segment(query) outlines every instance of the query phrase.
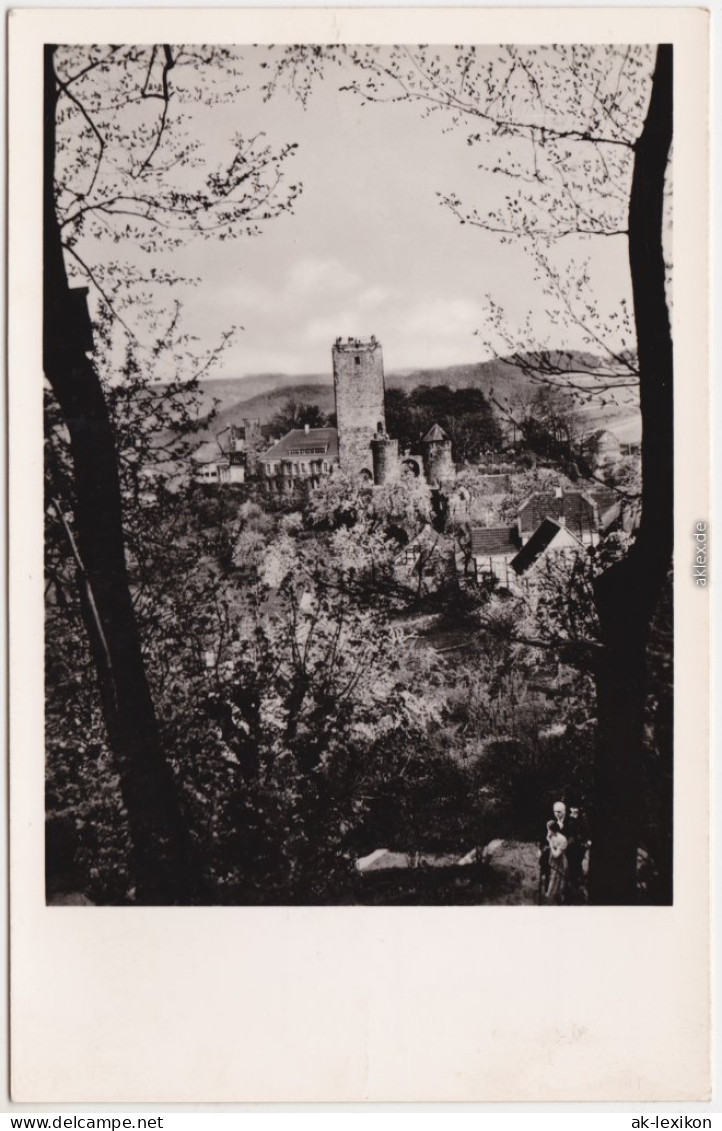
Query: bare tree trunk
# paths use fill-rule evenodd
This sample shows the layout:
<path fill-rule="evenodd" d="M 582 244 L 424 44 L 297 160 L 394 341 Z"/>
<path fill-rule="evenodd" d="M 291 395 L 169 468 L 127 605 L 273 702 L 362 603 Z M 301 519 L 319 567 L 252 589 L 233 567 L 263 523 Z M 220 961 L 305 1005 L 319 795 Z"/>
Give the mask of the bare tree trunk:
<path fill-rule="evenodd" d="M 145 673 L 138 631 L 129 586 L 124 549 L 121 496 L 114 434 L 97 371 L 87 354 L 91 348 L 76 301 L 78 293 L 69 287 L 55 205 L 55 169 L 57 81 L 54 65 L 54 46 L 45 46 L 44 75 L 44 296 L 43 350 L 44 370 L 62 412 L 69 433 L 74 473 L 74 511 L 77 547 L 99 624 L 90 616 L 88 600 L 81 602 L 99 683 L 105 722 L 127 812 L 132 842 L 132 865 L 139 902 L 150 904 L 186 902 L 188 878 L 187 832 L 180 810 L 169 765 L 163 755 L 155 713 Z"/>
<path fill-rule="evenodd" d="M 607 570 L 595 583 L 595 598 L 604 648 L 596 673 L 599 729 L 595 769 L 595 807 L 590 883 L 592 901 L 602 904 L 627 904 L 636 899 L 636 858 L 638 843 L 639 797 L 648 666 L 646 653 L 651 623 L 665 583 L 673 550 L 673 349 L 666 295 L 662 237 L 664 184 L 673 130 L 673 46 L 659 45 L 647 118 L 636 145 L 629 210 L 629 251 L 640 374 L 640 403 L 642 419 L 642 509 L 640 527 L 627 557 Z"/>

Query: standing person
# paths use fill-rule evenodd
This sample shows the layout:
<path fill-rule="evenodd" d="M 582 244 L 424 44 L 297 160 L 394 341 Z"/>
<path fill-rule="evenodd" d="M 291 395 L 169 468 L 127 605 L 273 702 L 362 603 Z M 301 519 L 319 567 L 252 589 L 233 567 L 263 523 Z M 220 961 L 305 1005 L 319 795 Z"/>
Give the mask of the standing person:
<path fill-rule="evenodd" d="M 553 815 L 554 821 L 559 825 L 559 831 L 566 836 L 566 829 L 565 827 L 568 819 L 567 815 L 567 811 L 565 803 L 561 801 L 556 801 L 553 806 Z"/>
<path fill-rule="evenodd" d="M 540 887 L 540 893 L 546 891 L 549 882 L 550 864 L 550 853 L 548 839 L 548 821 L 545 833 L 538 846 L 539 850 L 538 854 L 540 873 L 539 881 Z M 559 827 L 559 830 L 563 832 L 566 824 L 566 804 L 560 800 L 553 803 L 553 818 Z"/>
<path fill-rule="evenodd" d="M 549 880 L 546 892 L 547 902 L 556 904 L 561 903 L 563 899 L 567 880 L 568 864 L 566 854 L 568 843 L 567 839 L 562 832 L 557 821 L 553 820 L 547 823 L 547 839 L 549 847 Z"/>

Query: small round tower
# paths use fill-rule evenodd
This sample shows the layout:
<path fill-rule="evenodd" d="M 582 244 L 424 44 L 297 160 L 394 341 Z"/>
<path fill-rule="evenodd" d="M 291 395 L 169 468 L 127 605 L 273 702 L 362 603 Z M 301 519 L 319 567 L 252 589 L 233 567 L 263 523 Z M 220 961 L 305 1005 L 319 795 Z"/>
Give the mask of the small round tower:
<path fill-rule="evenodd" d="M 452 457 L 452 447 L 450 439 L 438 424 L 434 424 L 421 441 L 421 448 L 425 475 L 428 483 L 433 486 L 441 484 L 455 479 L 456 472 Z"/>
<path fill-rule="evenodd" d="M 371 441 L 371 446 L 373 466 L 373 478 L 375 486 L 380 486 L 393 481 L 398 478 L 399 470 L 399 461 L 398 440 L 390 438 L 384 431 L 377 429 Z"/>

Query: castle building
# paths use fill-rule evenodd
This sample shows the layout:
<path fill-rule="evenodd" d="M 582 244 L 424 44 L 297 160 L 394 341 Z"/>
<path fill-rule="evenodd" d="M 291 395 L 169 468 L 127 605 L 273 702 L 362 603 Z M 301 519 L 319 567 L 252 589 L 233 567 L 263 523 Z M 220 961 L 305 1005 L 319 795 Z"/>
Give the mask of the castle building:
<path fill-rule="evenodd" d="M 432 486 L 440 486 L 455 479 L 455 468 L 452 458 L 451 441 L 443 430 L 438 424 L 434 424 L 421 441 L 421 447 L 424 471 L 427 482 Z"/>
<path fill-rule="evenodd" d="M 293 429 L 264 452 L 260 425 L 257 420 L 244 420 L 242 430 L 232 425 L 217 436 L 215 441 L 204 444 L 194 456 L 194 479 L 206 483 L 244 482 L 246 478 L 260 476 L 268 485 L 283 490 L 292 490 L 301 479 L 314 483 L 339 469 L 351 478 L 379 486 L 396 481 L 403 473 L 423 477 L 433 487 L 445 486 L 456 477 L 450 439 L 436 423 L 421 440 L 418 452 L 399 452 L 399 441 L 387 435 L 385 425 L 385 385 L 381 343 L 373 335 L 369 338 L 337 338 L 332 348 L 332 361 L 337 427 Z"/>
<path fill-rule="evenodd" d="M 373 462 L 371 442 L 375 434 L 385 432 L 384 385 L 383 357 L 380 344 L 373 335 L 370 339 L 349 338 L 336 340 L 332 349 L 333 374 L 339 444 L 339 464 L 342 471 L 353 477 L 361 475 L 371 481 L 373 477 Z"/>
<path fill-rule="evenodd" d="M 398 440 L 390 438 L 381 427 L 375 433 L 371 441 L 373 480 L 374 484 L 378 486 L 394 481 L 398 478 L 400 470 Z"/>
<path fill-rule="evenodd" d="M 337 338 L 332 348 L 333 375 L 337 428 L 306 429 L 304 434 L 292 430 L 260 458 L 259 465 L 265 478 L 287 488 L 301 479 L 317 481 L 337 468 L 350 477 L 380 486 L 396 481 L 403 473 L 423 477 L 433 488 L 448 485 L 455 477 L 451 441 L 439 425 L 435 424 L 420 441 L 418 452 L 399 451 L 399 441 L 387 434 L 385 426 L 385 384 L 381 343 L 373 335 L 369 338 Z"/>

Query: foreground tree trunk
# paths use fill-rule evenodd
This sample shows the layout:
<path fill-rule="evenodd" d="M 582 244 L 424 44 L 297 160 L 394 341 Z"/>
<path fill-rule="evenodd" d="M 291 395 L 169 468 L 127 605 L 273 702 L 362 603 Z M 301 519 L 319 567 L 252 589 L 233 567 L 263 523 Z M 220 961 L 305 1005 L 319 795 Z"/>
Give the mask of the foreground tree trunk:
<path fill-rule="evenodd" d="M 639 530 L 628 556 L 605 572 L 595 583 L 595 598 L 603 646 L 596 673 L 599 727 L 595 768 L 595 810 L 590 878 L 590 899 L 598 904 L 626 904 L 636 901 L 636 869 L 641 771 L 647 689 L 647 648 L 651 624 L 667 576 L 673 551 L 673 348 L 666 297 L 663 249 L 663 205 L 665 174 L 672 140 L 673 120 L 673 46 L 659 45 L 646 123 L 636 144 L 629 210 L 629 253 L 638 349 L 642 427 L 642 510 Z"/>
<path fill-rule="evenodd" d="M 54 47 L 46 45 L 44 65 L 44 166 L 43 365 L 69 432 L 74 474 L 74 513 L 78 552 L 84 574 L 81 580 L 82 609 L 98 677 L 105 722 L 127 812 L 132 842 L 131 864 L 139 902 L 156 905 L 188 901 L 188 840 L 169 766 L 163 755 L 153 704 L 147 682 L 127 574 L 123 536 L 121 496 L 114 436 L 99 377 L 89 356 L 88 326 L 77 300 L 85 294 L 69 287 L 55 205 L 55 170 L 57 81 L 54 65 Z"/>

